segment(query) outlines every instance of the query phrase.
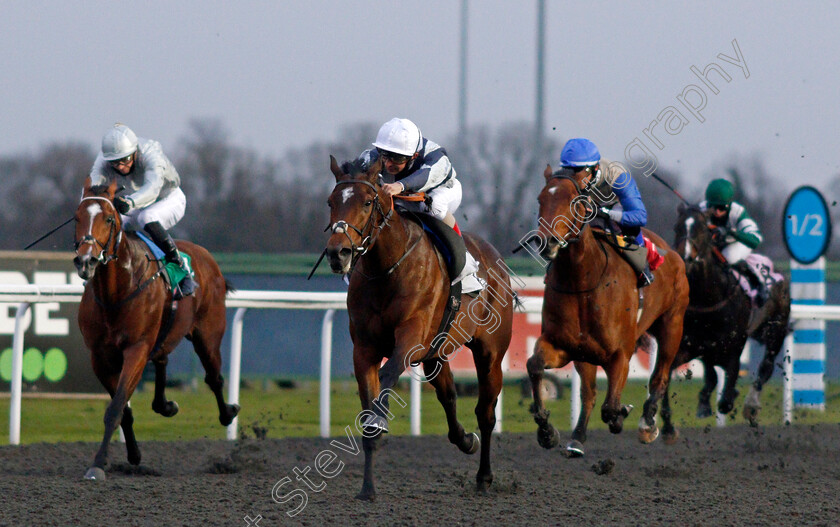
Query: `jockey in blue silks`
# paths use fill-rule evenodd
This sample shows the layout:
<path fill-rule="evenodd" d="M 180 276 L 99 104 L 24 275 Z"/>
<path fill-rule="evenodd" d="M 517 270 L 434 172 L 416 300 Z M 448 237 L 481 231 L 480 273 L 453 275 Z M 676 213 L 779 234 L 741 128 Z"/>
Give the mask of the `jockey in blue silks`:
<path fill-rule="evenodd" d="M 561 153 L 560 165 L 565 169 L 571 170 L 589 191 L 590 196 L 599 208 L 597 212 L 598 216 L 612 220 L 620 227 L 622 234 L 635 240 L 638 249 L 631 251 L 621 251 L 639 276 L 638 285 L 642 287 L 649 285 L 654 279 L 648 260 L 647 249 L 641 229 L 647 222 L 647 212 L 637 185 L 631 174 L 624 169 L 620 163 L 614 163 L 602 158 L 598 149 L 592 141 L 584 138 L 576 138 L 568 140 Z M 582 170 L 588 174 L 581 177 Z"/>

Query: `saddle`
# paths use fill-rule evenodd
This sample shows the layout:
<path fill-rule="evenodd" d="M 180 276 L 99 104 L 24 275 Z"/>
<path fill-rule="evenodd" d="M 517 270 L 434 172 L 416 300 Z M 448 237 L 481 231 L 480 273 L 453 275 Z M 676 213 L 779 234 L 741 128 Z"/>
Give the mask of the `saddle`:
<path fill-rule="evenodd" d="M 133 231 L 136 236 L 147 245 L 153 257 L 149 259 L 157 262 L 158 266 L 162 266 L 164 270 L 162 274 L 170 290 L 174 293 L 180 282 L 185 278 L 187 273 L 177 264 L 165 261 L 165 253 L 144 233 L 140 231 Z M 186 253 L 179 251 L 179 252 L 189 271 L 190 276 L 194 278 L 194 273 L 191 266 L 191 257 Z"/>
<path fill-rule="evenodd" d="M 751 253 L 744 261 L 735 263 L 740 265 L 734 265 L 730 267 L 731 272 L 736 278 L 740 286 L 750 299 L 753 307 L 759 307 L 759 287 L 764 286 L 767 295 L 774 285 L 784 280 L 784 276 L 774 270 L 773 262 L 767 257 L 761 254 Z M 752 274 L 752 278 L 746 275 L 746 273 Z"/>

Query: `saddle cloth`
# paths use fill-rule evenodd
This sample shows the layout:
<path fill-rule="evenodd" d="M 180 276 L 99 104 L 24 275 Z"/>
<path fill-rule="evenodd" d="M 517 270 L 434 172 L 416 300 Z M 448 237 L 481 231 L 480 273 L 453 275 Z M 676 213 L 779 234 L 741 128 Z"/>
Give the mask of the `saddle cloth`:
<path fill-rule="evenodd" d="M 763 255 L 755 253 L 751 253 L 745 260 L 755 276 L 765 284 L 769 291 L 775 284 L 784 280 L 784 276 L 774 270 L 773 263 L 769 258 Z M 755 302 L 758 290 L 751 285 L 749 278 L 739 273 L 736 269 L 732 269 L 732 273 L 736 276 L 741 287 L 752 301 Z"/>
<path fill-rule="evenodd" d="M 177 264 L 169 262 L 164 263 L 166 277 L 169 282 L 170 288 L 174 289 L 177 284 L 186 277 L 187 273 Z M 164 262 L 165 253 L 144 233 L 140 231 L 134 231 L 138 238 L 144 242 L 148 247 L 154 259 L 161 262 Z M 183 259 L 191 277 L 195 277 L 191 265 L 191 257 L 186 253 L 179 251 L 182 259 Z"/>

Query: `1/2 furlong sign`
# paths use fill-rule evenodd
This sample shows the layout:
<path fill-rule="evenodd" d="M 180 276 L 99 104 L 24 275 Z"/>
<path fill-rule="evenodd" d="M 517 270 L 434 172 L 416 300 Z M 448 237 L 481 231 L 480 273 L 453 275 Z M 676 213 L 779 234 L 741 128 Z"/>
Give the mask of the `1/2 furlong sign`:
<path fill-rule="evenodd" d="M 26 312 L 23 322 L 26 332 L 22 374 L 25 391 L 79 393 L 100 393 L 102 389 L 90 366 L 90 355 L 82 340 L 77 324 L 78 303 L 39 302 Z M 82 281 L 78 276 L 72 263 L 72 253 L 42 252 L 0 252 L 0 284 L 24 285 L 31 284 L 46 286 L 65 285 L 81 285 Z M 9 391 L 12 372 L 12 345 L 18 304 L 0 303 L 0 391 Z"/>

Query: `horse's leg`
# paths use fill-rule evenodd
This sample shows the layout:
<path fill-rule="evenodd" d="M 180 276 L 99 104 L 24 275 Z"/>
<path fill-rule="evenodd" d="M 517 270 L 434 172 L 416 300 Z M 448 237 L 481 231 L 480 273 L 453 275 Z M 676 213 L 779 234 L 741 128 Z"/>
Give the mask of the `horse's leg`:
<path fill-rule="evenodd" d="M 575 362 L 574 365 L 581 379 L 581 411 L 577 422 L 572 434 L 572 440 L 566 445 L 566 455 L 569 457 L 579 457 L 584 455 L 583 443 L 586 441 L 586 433 L 591 413 L 594 407 L 597 390 L 596 383 L 597 366 L 589 363 L 581 362 Z"/>
<path fill-rule="evenodd" d="M 220 348 L 224 330 L 224 324 L 215 324 L 214 329 L 208 330 L 203 325 L 194 330 L 191 337 L 194 349 L 201 362 L 206 374 L 205 382 L 214 394 L 219 412 L 219 421 L 224 426 L 228 426 L 239 413 L 241 407 L 237 404 L 226 404 L 223 393 L 224 378 L 221 374 L 221 359 Z"/>
<path fill-rule="evenodd" d="M 771 320 L 760 327 L 754 337 L 766 347 L 765 354 L 759 366 L 756 378 L 752 385 L 744 403 L 744 416 L 753 427 L 758 426 L 758 415 L 761 408 L 760 395 L 764 385 L 772 376 L 778 355 L 784 344 L 784 340 L 787 335 L 787 321 Z"/>
<path fill-rule="evenodd" d="M 120 423 L 124 435 L 128 462 L 133 465 L 139 465 L 141 460 L 141 453 L 134 434 L 133 425 L 134 420 L 132 411 L 127 402 Z M 93 370 L 103 386 L 112 398 L 116 391 L 119 378 L 119 370 L 110 370 L 98 356 L 94 355 L 93 360 Z"/>
<path fill-rule="evenodd" d="M 146 343 L 141 342 L 131 346 L 123 351 L 123 365 L 113 394 L 104 416 L 105 431 L 101 445 L 94 459 L 93 465 L 85 475 L 85 479 L 104 479 L 104 467 L 107 461 L 109 443 L 118 423 L 122 423 L 127 403 L 139 382 L 148 357 L 149 347 Z M 131 431 L 133 422 L 133 414 L 128 410 L 129 419 L 125 424 Z M 139 449 L 135 460 L 139 463 Z M 134 439 L 133 432 L 129 436 Z M 130 438 L 126 437 L 127 445 Z M 133 445 L 136 449 L 136 440 Z"/>
<path fill-rule="evenodd" d="M 177 414 L 179 410 L 177 402 L 166 400 L 165 394 L 166 374 L 166 367 L 169 359 L 165 356 L 153 361 L 155 366 L 155 392 L 152 407 L 153 411 L 166 417 L 171 417 Z"/>
<path fill-rule="evenodd" d="M 466 435 L 463 427 L 457 418 L 456 405 L 456 391 L 453 377 L 448 362 L 438 359 L 423 362 L 424 371 L 429 381 L 435 389 L 437 397 L 445 412 L 448 426 L 448 440 L 455 445 L 464 453 L 473 454 L 478 450 L 480 442 L 477 435 L 473 433 Z"/>
<path fill-rule="evenodd" d="M 368 357 L 376 356 L 374 352 L 365 353 L 357 348 L 353 351 L 354 361 L 354 370 L 357 381 L 363 416 L 370 419 L 374 414 L 371 409 L 375 395 L 379 394 L 379 363 L 369 361 Z M 375 489 L 373 473 L 373 467 L 374 453 L 377 447 L 378 439 L 381 435 L 381 430 L 373 426 L 366 426 L 366 423 L 362 423 L 363 445 L 365 456 L 365 463 L 362 489 L 355 498 L 370 501 L 375 501 Z"/>
<path fill-rule="evenodd" d="M 623 350 L 618 350 L 612 354 L 613 359 L 604 367 L 608 380 L 608 389 L 606 397 L 601 409 L 602 421 L 608 425 L 611 433 L 617 434 L 622 431 L 624 418 L 628 416 L 633 407 L 628 405 L 621 406 L 621 395 L 626 384 L 629 368 L 629 357 L 632 352 L 627 353 Z M 631 346 L 635 351 L 635 341 Z"/>
<path fill-rule="evenodd" d="M 477 339 L 472 341 L 468 345 L 472 351 L 479 385 L 479 397 L 475 408 L 475 412 L 481 434 L 481 454 L 480 465 L 476 478 L 478 491 L 484 491 L 491 485 L 493 478 L 490 462 L 490 452 L 492 440 L 492 433 L 496 423 L 495 409 L 502 387 L 503 377 L 501 365 L 506 348 L 494 351 L 494 345 L 486 343 L 482 340 Z M 485 334 L 482 339 L 493 338 L 493 335 Z M 497 334 L 495 338 L 500 338 Z"/>
<path fill-rule="evenodd" d="M 704 384 L 698 396 L 698 406 L 696 416 L 698 418 L 703 418 L 710 417 L 712 414 L 710 399 L 711 395 L 715 390 L 717 385 L 717 373 L 714 365 L 711 359 L 704 356 L 701 360 L 704 370 Z"/>
<path fill-rule="evenodd" d="M 534 354 L 527 360 L 527 369 L 532 387 L 534 401 L 531 407 L 531 411 L 538 426 L 538 443 L 548 450 L 558 445 L 560 441 L 560 434 L 549 422 L 550 412 L 545 409 L 540 388 L 546 368 L 561 368 L 570 362 L 567 353 L 551 345 L 544 337 L 540 336 L 535 343 Z"/>
<path fill-rule="evenodd" d="M 736 388 L 736 385 L 740 370 L 740 350 L 743 350 L 744 343 L 741 343 L 729 359 L 725 367 L 725 376 L 724 385 L 721 397 L 718 403 L 718 411 L 722 414 L 727 414 L 733 409 L 735 400 L 739 394 Z"/>
<path fill-rule="evenodd" d="M 644 443 L 649 443 L 655 440 L 659 434 L 659 430 L 656 424 L 656 417 L 659 401 L 667 397 L 671 371 L 674 360 L 678 353 L 683 331 L 683 319 L 682 312 L 672 309 L 657 320 L 651 327 L 652 333 L 656 336 L 658 347 L 656 362 L 649 383 L 649 395 L 644 405 L 639 425 L 639 440 Z"/>

